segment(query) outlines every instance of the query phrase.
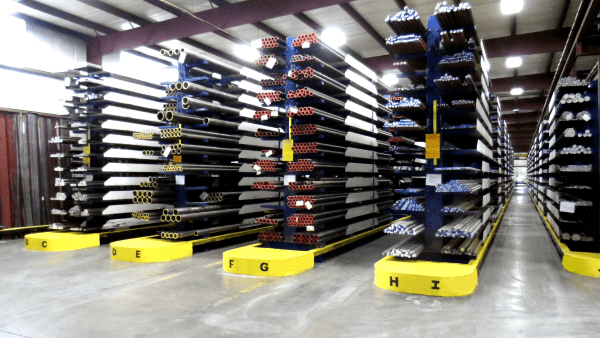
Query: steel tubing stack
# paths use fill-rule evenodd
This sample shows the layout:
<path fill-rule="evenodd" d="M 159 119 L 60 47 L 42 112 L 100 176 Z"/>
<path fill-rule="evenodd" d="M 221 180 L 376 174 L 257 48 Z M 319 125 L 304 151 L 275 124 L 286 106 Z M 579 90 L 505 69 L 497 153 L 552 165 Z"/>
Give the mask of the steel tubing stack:
<path fill-rule="evenodd" d="M 56 182 L 60 191 L 52 201 L 57 204 L 53 212 L 56 222 L 51 225 L 51 229 L 79 231 L 97 231 L 122 227 L 131 228 L 161 225 L 160 209 L 172 205 L 174 198 L 172 188 L 174 181 L 172 177 L 159 176 L 161 166 L 168 162 L 158 156 L 160 127 L 166 123 L 154 119 L 151 111 L 173 108 L 174 100 L 163 99 L 167 87 L 103 71 L 100 66 L 87 65 L 70 71 L 66 89 L 74 91 L 74 96 L 65 100 L 65 107 L 70 114 L 58 131 L 59 136 L 48 142 L 61 144 L 61 153 L 50 155 L 60 161 L 56 168 L 61 178 Z"/>
<path fill-rule="evenodd" d="M 170 83 L 169 89 L 176 93 L 177 104 L 164 107 L 157 115 L 157 119 L 169 124 L 161 129 L 158 136 L 161 144 L 160 154 L 169 161 L 162 168 L 163 174 L 176 176 L 174 189 L 176 199 L 173 208 L 166 208 L 161 216 L 162 221 L 176 223 L 177 230 L 162 233 L 160 237 L 176 240 L 206 235 L 223 231 L 237 231 L 248 226 L 256 227 L 268 225 L 254 220 L 263 218 L 269 209 L 263 205 L 279 204 L 279 194 L 271 192 L 259 193 L 247 179 L 252 179 L 263 172 L 270 174 L 274 171 L 283 169 L 284 165 L 273 156 L 265 154 L 265 144 L 273 144 L 254 137 L 257 132 L 279 133 L 279 123 L 276 108 L 273 113 L 261 114 L 258 110 L 272 112 L 271 107 L 257 108 L 261 103 L 247 101 L 255 94 L 242 88 L 239 83 L 247 81 L 249 72 L 260 75 L 255 71 L 240 66 L 221 63 L 196 53 L 185 51 L 180 53 L 178 66 L 180 77 L 177 82 Z M 278 40 L 270 41 L 266 44 L 273 46 Z M 265 75 L 264 80 L 271 79 Z"/>
<path fill-rule="evenodd" d="M 381 128 L 391 113 L 384 105 L 389 102 L 377 90 L 377 88 L 356 64 L 348 66 L 342 53 L 333 51 L 313 33 L 288 39 L 294 53 L 287 62 L 288 72 L 285 101 L 287 116 L 293 120 L 288 130 L 292 139 L 293 160 L 285 164 L 286 176 L 292 180 L 280 187 L 286 193 L 284 242 L 297 244 L 296 248 L 322 246 L 390 222 L 392 218 L 387 211 L 393 204 L 390 175 L 392 156 L 386 152 L 391 148 L 387 141 L 393 135 Z"/>

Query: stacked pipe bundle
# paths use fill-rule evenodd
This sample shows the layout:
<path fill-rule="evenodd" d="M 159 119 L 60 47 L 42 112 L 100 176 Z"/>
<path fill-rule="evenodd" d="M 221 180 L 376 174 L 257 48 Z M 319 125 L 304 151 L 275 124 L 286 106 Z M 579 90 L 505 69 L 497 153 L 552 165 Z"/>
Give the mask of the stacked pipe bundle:
<path fill-rule="evenodd" d="M 168 187 L 149 180 L 149 175 L 156 177 L 165 161 L 156 155 L 160 146 L 158 142 L 159 128 L 165 123 L 153 119 L 151 113 L 173 105 L 173 100 L 163 100 L 167 87 L 104 71 L 99 66 L 87 65 L 69 71 L 65 89 L 75 91 L 74 96 L 65 100 L 65 107 L 69 114 L 67 124 L 63 123 L 57 130 L 58 136 L 48 141 L 60 145 L 60 153 L 49 155 L 60 162 L 55 169 L 61 177 L 56 181 L 60 193 L 50 200 L 62 203 L 51 212 L 61 220 L 52 224 L 51 229 L 81 231 L 98 231 L 117 228 L 143 228 L 149 226 L 160 226 L 162 223 L 155 211 L 173 203 L 172 194 L 162 194 Z M 136 190 L 143 187 L 145 195 Z"/>
<path fill-rule="evenodd" d="M 308 34 L 302 34 L 298 36 L 294 39 L 292 43 L 292 47 L 302 47 L 304 43 L 314 44 L 317 43 L 317 37 L 316 33 L 312 33 Z"/>
<path fill-rule="evenodd" d="M 404 198 L 396 201 L 392 207 L 393 212 L 401 213 L 403 211 L 425 211 L 424 201 L 425 203 L 425 197 L 412 197 L 410 198 Z"/>
<path fill-rule="evenodd" d="M 280 79 L 264 79 L 260 81 L 260 85 L 263 87 L 282 86 L 286 85 L 286 82 L 287 74 L 283 74 Z"/>
<path fill-rule="evenodd" d="M 462 82 L 459 77 L 457 77 L 447 74 L 445 74 L 445 75 L 435 80 L 434 81 L 434 82 L 440 89 L 449 91 L 456 90 L 460 90 L 464 88 L 464 86 Z"/>
<path fill-rule="evenodd" d="M 435 8 L 434 13 L 442 29 L 449 30 L 457 28 L 470 27 L 474 26 L 474 22 L 470 4 L 467 2 L 462 2 L 457 5 L 447 5 L 446 2 L 439 2 Z"/>
<path fill-rule="evenodd" d="M 421 111 L 426 109 L 426 107 L 420 99 L 411 97 L 402 97 L 400 98 L 396 98 L 387 104 L 386 103 L 386 107 L 391 109 L 396 112 L 413 111 Z"/>
<path fill-rule="evenodd" d="M 178 232 L 164 233 L 164 238 L 177 239 L 226 231 L 235 231 L 249 227 L 267 227 L 272 225 L 255 221 L 262 218 L 268 210 L 262 204 L 277 203 L 278 195 L 266 194 L 257 194 L 255 190 L 269 190 L 258 183 L 274 186 L 273 182 L 252 182 L 243 184 L 245 176 L 256 177 L 264 173 L 272 173 L 283 168 L 283 164 L 273 155 L 277 149 L 266 149 L 259 138 L 265 134 L 279 136 L 276 104 L 283 95 L 275 91 L 260 93 L 258 98 L 264 101 L 270 99 L 274 106 L 262 108 L 252 91 L 239 92 L 248 73 L 255 77 L 258 73 L 239 66 L 222 63 L 200 54 L 186 51 L 179 56 L 180 80 L 171 84 L 168 88 L 177 92 L 178 106 L 165 106 L 163 111 L 157 112 L 157 119 L 168 122 L 171 126 L 161 129 L 159 135 L 162 145 L 161 154 L 171 161 L 161 168 L 164 173 L 177 175 L 176 195 L 177 199 L 174 208 L 165 208 L 162 217 L 164 221 L 177 223 Z M 257 64 L 264 65 L 268 68 L 285 67 L 285 60 L 281 56 L 281 38 L 262 39 L 262 47 L 269 50 L 269 54 L 257 60 Z M 274 74 L 257 80 L 269 85 L 285 83 L 284 74 Z"/>
<path fill-rule="evenodd" d="M 294 160 L 286 164 L 287 172 L 296 178 L 286 186 L 286 237 L 283 241 L 312 246 L 321 246 L 387 222 L 392 218 L 381 212 L 391 206 L 391 181 L 386 177 L 391 171 L 389 164 L 392 158 L 386 151 L 391 147 L 386 141 L 393 135 L 381 128 L 391 110 L 384 107 L 388 100 L 378 93 L 364 88 L 365 83 L 371 82 L 362 75 L 361 70 L 341 61 L 339 52 L 334 52 L 316 40 L 305 36 L 300 36 L 293 40 L 292 46 L 302 50 L 302 54 L 292 55 L 288 63 L 293 66 L 287 75 L 295 86 L 287 90 L 287 116 L 293 119 L 289 129 L 293 142 Z M 318 43 L 323 49 L 311 48 Z M 374 111 L 368 117 L 365 111 Z M 334 64 L 325 60 L 335 60 Z"/>
<path fill-rule="evenodd" d="M 560 149 L 559 153 L 562 154 L 568 155 L 585 154 L 592 154 L 592 150 L 591 147 L 586 147 L 582 145 L 578 145 L 574 144 L 574 145 Z"/>
<path fill-rule="evenodd" d="M 254 66 L 257 67 L 264 66 L 269 69 L 273 69 L 275 67 L 285 67 L 286 63 L 284 59 L 280 57 L 273 54 L 266 54 L 268 55 L 263 55 L 258 58 L 254 63 Z"/>
<path fill-rule="evenodd" d="M 562 96 L 560 100 L 560 104 L 564 104 L 579 103 L 588 102 L 591 100 L 591 96 L 580 93 L 567 93 Z"/>
<path fill-rule="evenodd" d="M 471 109 L 476 107 L 475 101 L 470 99 L 458 99 L 456 100 L 452 100 L 451 103 L 452 107 L 456 109 Z"/>
<path fill-rule="evenodd" d="M 286 44 L 284 40 L 276 36 L 274 37 L 270 37 L 261 39 L 261 47 L 259 48 L 266 49 L 281 48 L 285 48 Z"/>

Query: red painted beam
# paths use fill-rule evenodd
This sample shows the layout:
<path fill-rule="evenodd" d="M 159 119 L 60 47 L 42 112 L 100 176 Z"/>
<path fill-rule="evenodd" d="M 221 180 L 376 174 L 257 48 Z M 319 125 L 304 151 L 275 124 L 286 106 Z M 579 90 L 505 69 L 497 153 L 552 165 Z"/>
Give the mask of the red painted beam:
<path fill-rule="evenodd" d="M 565 46 L 570 28 L 559 29 L 502 37 L 484 40 L 483 43 L 488 58 L 503 57 L 523 55 L 537 54 L 561 52 Z"/>
<path fill-rule="evenodd" d="M 541 110 L 543 107 L 545 101 L 545 97 L 537 97 L 535 98 L 511 99 L 507 99 L 501 100 L 501 105 L 502 111 L 513 111 L 514 109 L 527 110 Z"/>
<path fill-rule="evenodd" d="M 12 119 L 7 113 L 0 113 L 0 204 L 2 205 L 1 212 L 2 221 L 1 223 L 4 228 L 10 228 L 14 226 L 11 185 L 11 173 L 9 163 L 10 158 L 9 155 L 9 148 L 14 148 L 14 143 L 9 143 L 8 128 L 13 129 L 13 124 Z"/>
<path fill-rule="evenodd" d="M 544 73 L 540 74 L 536 74 L 513 77 L 502 78 L 492 79 L 491 82 L 492 84 L 490 88 L 492 92 L 496 93 L 499 92 L 509 92 L 512 88 L 519 87 L 526 91 L 529 90 L 545 90 L 549 89 L 553 78 L 553 73 Z"/>
<path fill-rule="evenodd" d="M 350 2 L 350 0 L 307 0 L 303 1 L 291 0 L 255 0 L 241 2 L 222 7 L 195 13 L 196 16 L 222 29 L 229 28 L 282 16 L 304 12 L 323 7 Z M 100 55 L 105 55 L 124 50 L 147 45 L 153 45 L 165 41 L 187 37 L 217 30 L 214 26 L 210 25 L 191 16 L 186 15 L 146 26 L 108 35 L 92 43 L 97 46 L 89 50 Z"/>

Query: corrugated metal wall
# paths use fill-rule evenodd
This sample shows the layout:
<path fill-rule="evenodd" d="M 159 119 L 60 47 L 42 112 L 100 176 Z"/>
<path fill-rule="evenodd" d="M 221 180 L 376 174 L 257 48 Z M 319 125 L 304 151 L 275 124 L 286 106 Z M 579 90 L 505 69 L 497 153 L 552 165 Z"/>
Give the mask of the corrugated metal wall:
<path fill-rule="evenodd" d="M 50 159 L 50 154 L 58 152 L 60 148 L 56 145 L 48 143 L 48 139 L 57 135 L 56 126 L 61 123 L 58 117 L 41 115 L 30 113 L 14 113 L 0 110 L 0 225 L 5 228 L 40 225 L 46 225 L 52 222 L 50 198 L 56 195 L 56 189 L 54 183 L 55 176 L 54 167 L 57 163 Z"/>

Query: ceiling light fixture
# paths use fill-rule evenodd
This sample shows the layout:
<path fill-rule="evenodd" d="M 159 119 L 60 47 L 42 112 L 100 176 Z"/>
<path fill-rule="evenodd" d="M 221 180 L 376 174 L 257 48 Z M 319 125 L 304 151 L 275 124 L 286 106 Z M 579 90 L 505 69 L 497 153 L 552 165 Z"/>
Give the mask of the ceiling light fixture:
<path fill-rule="evenodd" d="M 521 88 L 513 88 L 512 90 L 511 88 L 510 94 L 515 96 L 523 94 L 523 89 Z"/>
<path fill-rule="evenodd" d="M 385 74 L 381 79 L 382 82 L 387 85 L 390 86 L 396 85 L 399 81 L 397 74 Z"/>
<path fill-rule="evenodd" d="M 509 68 L 516 68 L 522 65 L 522 58 L 517 56 L 513 56 L 515 57 L 510 57 L 506 59 L 506 67 Z"/>
<path fill-rule="evenodd" d="M 254 48 L 248 45 L 235 45 L 234 48 L 234 53 L 237 57 L 241 59 L 249 62 L 253 62 L 254 61 L 260 57 L 260 53 Z"/>
<path fill-rule="evenodd" d="M 11 15 L 15 13 L 19 10 L 21 5 L 18 2 L 14 0 L 6 0 L 8 1 L 3 0 L 1 5 L 0 6 L 0 15 L 7 15 L 7 16 Z"/>
<path fill-rule="evenodd" d="M 334 27 L 329 27 L 324 30 L 321 34 L 320 39 L 321 39 L 327 44 L 333 47 L 339 47 L 345 44 L 347 40 L 346 41 L 346 37 L 344 33 L 338 29 Z"/>
<path fill-rule="evenodd" d="M 523 8 L 524 4 L 524 0 L 502 0 L 500 6 L 501 4 L 501 10 L 502 14 L 507 15 L 515 14 L 521 12 Z"/>

